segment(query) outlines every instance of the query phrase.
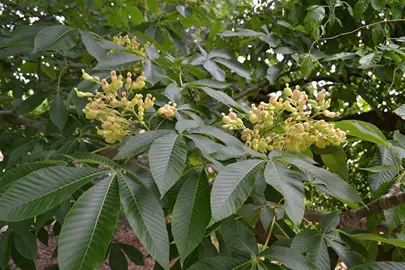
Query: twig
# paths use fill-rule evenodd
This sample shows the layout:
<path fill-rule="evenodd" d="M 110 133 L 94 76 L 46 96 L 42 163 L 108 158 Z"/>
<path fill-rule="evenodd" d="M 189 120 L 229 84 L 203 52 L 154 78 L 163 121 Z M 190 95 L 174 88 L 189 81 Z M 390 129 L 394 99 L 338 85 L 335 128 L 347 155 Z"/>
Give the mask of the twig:
<path fill-rule="evenodd" d="M 391 20 L 385 20 L 376 22 L 366 25 L 364 25 L 353 30 L 348 32 L 341 33 L 337 35 L 331 37 L 327 37 L 319 39 L 320 40 L 329 40 L 337 38 L 341 36 L 348 35 L 355 33 L 360 30 L 364 28 L 365 28 L 376 25 L 382 23 L 400 22 L 405 22 L 405 19 L 395 19 Z"/>

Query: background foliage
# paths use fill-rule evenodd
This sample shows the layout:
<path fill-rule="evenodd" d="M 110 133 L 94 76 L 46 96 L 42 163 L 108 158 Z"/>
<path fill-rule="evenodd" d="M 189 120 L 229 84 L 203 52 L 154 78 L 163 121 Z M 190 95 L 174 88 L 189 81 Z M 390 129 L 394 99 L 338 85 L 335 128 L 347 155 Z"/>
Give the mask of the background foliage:
<path fill-rule="evenodd" d="M 150 255 L 157 261 L 155 267 L 179 269 L 251 269 L 332 269 L 342 261 L 352 269 L 403 269 L 404 256 L 403 222 L 405 218 L 402 161 L 405 147 L 403 118 L 405 57 L 404 0 L 254 1 L 91 1 L 3 1 L 0 6 L 0 150 L 4 158 L 0 165 L 0 224 L 9 226 L 0 235 L 0 269 L 7 268 L 10 257 L 21 269 L 33 269 L 37 251 L 36 238 L 42 241 L 44 226 L 56 221 L 55 226 L 60 228 L 58 259 L 60 269 L 95 269 L 109 255 L 111 267 L 121 268 L 122 251 L 137 264 L 143 264 L 143 258 L 136 249 L 110 241 L 119 216 L 125 216 Z M 221 130 L 221 113 L 232 107 L 243 116 L 250 103 L 268 102 L 270 92 L 280 94 L 286 83 L 299 86 L 311 96 L 325 88 L 332 99 L 331 110 L 341 112 L 335 126 L 350 131 L 349 141 L 341 147 L 321 149 L 313 147 L 304 154 L 275 152 L 268 157 L 250 151 L 239 141 L 239 134 Z M 122 143 L 106 144 L 96 131 L 97 122 L 87 120 L 82 112 L 88 100 L 77 96 L 74 87 L 84 92 L 94 92 L 99 85 L 82 79 L 82 68 L 92 75 L 109 79 L 111 69 L 124 74 L 135 65 L 146 76 L 146 87 L 137 93 L 156 96 L 155 108 L 145 114 L 152 131 L 125 138 Z M 144 53 L 134 52 L 112 42 L 114 36 L 126 34 L 135 37 L 142 44 L 150 43 Z M 177 103 L 176 120 L 168 121 L 151 115 L 169 101 Z M 274 179 L 275 171 L 283 173 L 279 179 Z"/>

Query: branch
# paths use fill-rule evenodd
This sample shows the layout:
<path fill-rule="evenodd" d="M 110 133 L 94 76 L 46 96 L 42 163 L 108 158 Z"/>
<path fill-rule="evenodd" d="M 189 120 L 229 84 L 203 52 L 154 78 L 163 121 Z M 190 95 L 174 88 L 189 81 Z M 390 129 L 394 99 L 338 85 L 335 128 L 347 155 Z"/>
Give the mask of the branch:
<path fill-rule="evenodd" d="M 29 119 L 19 115 L 16 115 L 14 111 L 10 110 L 0 110 L 0 114 L 7 124 L 20 125 L 26 126 L 26 127 L 38 129 L 39 131 L 44 132 L 46 128 L 45 124 L 43 121 L 39 120 L 35 120 Z"/>

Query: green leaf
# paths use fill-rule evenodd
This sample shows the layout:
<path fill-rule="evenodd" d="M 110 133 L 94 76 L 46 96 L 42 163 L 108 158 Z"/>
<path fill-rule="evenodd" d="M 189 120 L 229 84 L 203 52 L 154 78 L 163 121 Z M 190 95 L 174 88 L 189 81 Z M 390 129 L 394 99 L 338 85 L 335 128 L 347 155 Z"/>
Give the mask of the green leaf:
<path fill-rule="evenodd" d="M 246 263 L 245 259 L 236 257 L 216 256 L 214 257 L 210 257 L 200 260 L 191 266 L 188 270 L 203 270 L 212 269 L 231 270 L 236 269 L 238 266 L 243 265 Z M 249 263 L 251 263 L 250 260 Z"/>
<path fill-rule="evenodd" d="M 115 174 L 111 174 L 84 193 L 76 202 L 66 217 L 59 237 L 58 252 L 58 260 L 60 269 L 95 269 L 103 262 L 117 222 L 120 210 L 118 186 L 115 180 Z"/>
<path fill-rule="evenodd" d="M 367 171 L 375 173 L 386 172 L 396 172 L 396 167 L 393 165 L 376 165 L 376 166 L 365 168 L 358 168 L 361 170 Z"/>
<path fill-rule="evenodd" d="M 357 267 L 350 268 L 353 270 L 401 270 L 405 268 L 405 263 L 403 262 L 383 262 L 379 261 L 381 262 L 373 262 L 356 266 Z"/>
<path fill-rule="evenodd" d="M 338 150 L 330 154 L 322 154 L 321 156 L 322 160 L 327 168 L 332 172 L 341 176 L 344 180 L 348 181 L 349 177 L 349 173 L 347 164 L 346 160 L 346 156 L 345 152 L 342 147 L 339 147 Z"/>
<path fill-rule="evenodd" d="M 99 61 L 101 59 L 106 55 L 106 51 L 95 39 L 95 35 L 90 32 L 86 31 L 80 30 L 80 34 L 82 38 L 82 41 L 86 48 L 87 52 L 97 60 Z"/>
<path fill-rule="evenodd" d="M 334 211 L 323 217 L 322 218 L 321 225 L 322 231 L 326 233 L 331 231 L 337 227 L 339 225 L 340 221 L 340 216 L 341 212 L 339 211 Z"/>
<path fill-rule="evenodd" d="M 399 116 L 403 119 L 405 120 L 405 104 L 402 104 L 402 105 L 393 111 L 393 112 Z"/>
<path fill-rule="evenodd" d="M 180 177 L 186 165 L 187 153 L 187 149 L 186 144 L 182 136 L 175 134 L 169 134 L 159 138 L 153 142 L 149 151 L 149 163 L 152 175 L 157 185 L 161 195 L 162 196 L 175 184 Z"/>
<path fill-rule="evenodd" d="M 199 121 L 191 120 L 178 120 L 175 126 L 176 130 L 181 134 L 182 133 L 187 129 L 191 128 L 195 128 L 203 125 L 205 124 Z"/>
<path fill-rule="evenodd" d="M 246 200 L 252 191 L 254 186 L 255 179 L 258 172 L 261 168 L 264 160 L 252 159 L 250 160 L 244 160 L 227 166 L 219 172 L 214 183 L 211 194 L 211 207 L 212 217 L 211 224 L 212 224 L 225 218 L 236 212 L 236 211 Z"/>
<path fill-rule="evenodd" d="M 131 17 L 131 19 L 136 25 L 140 24 L 144 22 L 144 16 L 142 12 L 140 11 L 136 5 L 130 5 L 126 7 L 128 13 Z"/>
<path fill-rule="evenodd" d="M 28 113 L 32 111 L 40 105 L 42 104 L 46 97 L 46 95 L 45 93 L 41 91 L 37 91 L 31 96 L 30 96 L 22 102 L 19 106 L 18 111 L 17 109 L 17 114 L 24 114 Z"/>
<path fill-rule="evenodd" d="M 1 239 L 0 240 L 0 269 L 7 269 L 10 260 L 11 254 L 11 241 L 10 232 L 8 229 L 3 235 Z"/>
<path fill-rule="evenodd" d="M 225 81 L 225 71 L 220 68 L 214 61 L 210 60 L 206 60 L 203 64 L 204 68 L 217 80 L 222 82 Z"/>
<path fill-rule="evenodd" d="M 170 134 L 174 134 L 174 131 L 170 130 L 160 129 L 159 130 L 149 131 L 139 134 L 135 136 L 129 136 L 124 139 L 121 144 L 118 150 L 118 154 L 112 159 L 117 160 L 126 159 L 137 155 L 148 150 L 150 146 L 156 139 L 164 136 Z"/>
<path fill-rule="evenodd" d="M 249 70 L 244 66 L 240 63 L 238 61 L 225 59 L 219 58 L 214 58 L 216 59 L 212 59 L 216 62 L 222 64 L 239 75 L 247 80 L 251 80 L 251 76 Z"/>
<path fill-rule="evenodd" d="M 236 37 L 244 36 L 251 37 L 264 35 L 263 34 L 262 32 L 258 32 L 248 29 L 241 29 L 238 31 L 231 31 L 227 30 L 221 33 L 220 32 L 220 36 L 227 37 L 233 37 L 238 36 Z"/>
<path fill-rule="evenodd" d="M 215 57 L 219 57 L 225 59 L 230 59 L 232 58 L 234 53 L 233 52 L 231 49 L 223 47 L 215 47 L 215 48 L 211 50 L 208 54 L 208 58 L 210 59 Z"/>
<path fill-rule="evenodd" d="M 291 249 L 297 250 L 301 253 L 306 253 L 306 260 L 313 263 L 318 266 L 321 270 L 326 269 L 330 269 L 330 260 L 327 246 L 324 240 L 322 233 L 316 230 L 312 229 L 305 229 L 298 233 L 294 238 L 291 244 Z"/>
<path fill-rule="evenodd" d="M 384 211 L 384 215 L 390 232 L 392 231 L 399 226 L 405 221 L 405 205 L 398 205 L 393 208 L 385 210 Z"/>
<path fill-rule="evenodd" d="M 142 253 L 136 248 L 130 245 L 120 243 L 119 245 L 120 247 L 125 253 L 129 259 L 137 265 L 142 266 L 140 265 L 144 265 L 144 257 Z"/>
<path fill-rule="evenodd" d="M 205 236 L 206 228 L 210 220 L 210 200 L 209 202 L 210 193 L 208 181 L 205 170 L 202 170 L 193 174 L 181 188 L 174 206 L 171 221 L 171 227 L 173 235 L 182 263 L 183 263 L 186 258 L 199 244 Z"/>
<path fill-rule="evenodd" d="M 311 74 L 315 68 L 315 66 L 313 62 L 312 57 L 311 55 L 307 55 L 301 62 L 301 74 L 306 78 L 308 78 Z"/>
<path fill-rule="evenodd" d="M 161 265 L 168 269 L 169 261 L 169 243 L 164 213 L 158 201 L 150 191 L 141 184 L 135 182 L 123 175 L 118 175 L 118 179 L 120 191 L 121 202 L 127 218 L 136 235 L 140 240 L 142 244 L 155 260 Z"/>
<path fill-rule="evenodd" d="M 283 70 L 284 64 L 285 63 L 278 63 L 278 64 L 271 66 L 267 69 L 267 75 L 266 77 L 272 85 L 275 82 L 280 75 L 282 70 Z"/>
<path fill-rule="evenodd" d="M 144 71 L 147 82 L 152 83 L 150 84 L 154 85 L 159 82 L 163 79 L 167 77 L 166 74 L 165 70 L 161 67 L 153 63 L 149 60 L 146 60 L 144 64 Z"/>
<path fill-rule="evenodd" d="M 370 3 L 370 0 L 358 0 L 355 5 L 354 8 L 354 16 L 357 20 L 361 18 L 361 17 L 367 9 Z"/>
<path fill-rule="evenodd" d="M 108 166 L 112 168 L 117 168 L 119 165 L 115 162 L 108 158 L 104 156 L 99 155 L 88 152 L 80 152 L 71 154 L 67 155 L 64 155 L 74 160 L 75 161 L 84 162 L 82 163 L 100 164 Z"/>
<path fill-rule="evenodd" d="M 323 7 L 319 6 L 317 6 L 309 11 L 306 16 L 304 20 L 304 23 L 307 28 L 312 30 L 316 28 L 319 24 L 320 25 L 325 17 L 325 10 Z"/>
<path fill-rule="evenodd" d="M 224 92 L 215 90 L 208 87 L 200 87 L 205 93 L 214 99 L 228 106 L 240 107 L 239 106 L 230 96 L 229 96 Z"/>
<path fill-rule="evenodd" d="M 374 192 L 383 184 L 391 181 L 395 177 L 397 173 L 397 172 L 396 168 L 394 170 L 382 172 L 374 173 L 370 173 L 368 177 L 369 179 L 371 190 Z M 387 148 L 381 145 L 378 145 L 378 148 L 374 155 L 374 156 L 371 162 L 371 166 L 384 165 L 394 165 L 396 161 L 396 157 L 393 157 L 391 151 Z"/>
<path fill-rule="evenodd" d="M 348 135 L 356 137 L 362 140 L 367 141 L 373 142 L 377 144 L 381 144 L 387 147 L 391 147 L 390 146 L 387 140 L 380 130 L 375 126 L 369 123 L 361 121 L 355 120 L 344 120 L 334 123 L 335 127 L 340 129 L 344 131 L 349 130 Z"/>
<path fill-rule="evenodd" d="M 322 168 L 313 165 L 299 159 L 293 158 L 285 158 L 281 157 L 280 159 L 291 162 L 291 163 L 309 174 L 314 176 L 316 178 L 312 182 L 316 187 L 322 191 L 332 195 L 355 208 L 358 205 L 356 204 L 362 201 L 356 190 L 346 182 L 338 176 Z"/>
<path fill-rule="evenodd" d="M 301 179 L 304 178 L 299 173 L 291 170 L 286 166 L 280 162 L 276 161 L 269 161 L 266 166 L 264 174 L 265 179 L 268 184 L 273 186 L 279 192 L 284 195 L 284 204 L 286 212 L 288 216 L 293 222 L 295 226 L 299 228 L 303 218 L 305 210 L 304 193 L 304 186 Z"/>
<path fill-rule="evenodd" d="M 386 1 L 387 0 L 371 0 L 371 4 L 373 8 L 374 9 L 378 11 L 383 11 L 385 7 Z"/>
<path fill-rule="evenodd" d="M 238 139 L 224 131 L 218 128 L 211 126 L 206 125 L 208 126 L 203 126 L 193 129 L 188 130 L 189 133 L 194 134 L 200 134 L 208 137 L 212 137 L 221 141 L 225 144 L 229 146 L 239 146 L 244 145 Z"/>
<path fill-rule="evenodd" d="M 189 86 L 197 86 L 195 87 L 201 86 L 205 86 L 210 88 L 223 89 L 227 88 L 231 86 L 231 84 L 209 79 L 204 79 L 206 80 L 198 80 L 185 84 L 184 87 Z"/>
<path fill-rule="evenodd" d="M 181 104 L 182 95 L 181 92 L 182 88 L 178 87 L 176 83 L 171 83 L 165 88 L 164 95 L 172 102 L 177 104 Z"/>
<path fill-rule="evenodd" d="M 142 58 L 136 55 L 128 53 L 120 52 L 115 52 L 108 54 L 100 59 L 98 63 L 93 69 L 94 70 L 115 70 L 120 71 L 125 70 L 136 64 L 138 62 L 142 60 Z"/>
<path fill-rule="evenodd" d="M 37 170 L 57 165 L 59 163 L 55 162 L 46 162 L 40 161 L 42 162 L 29 163 L 18 165 L 18 166 L 6 171 L 0 180 L 0 197 L 1 199 L 3 193 L 16 181 L 21 178 Z"/>
<path fill-rule="evenodd" d="M 307 261 L 303 255 L 296 250 L 281 246 L 273 245 L 269 248 L 264 250 L 260 255 L 265 257 L 279 262 L 283 265 L 289 268 L 296 270 L 310 270 L 319 269 L 318 267 L 311 263 Z"/>
<path fill-rule="evenodd" d="M 246 226 L 243 222 L 236 220 L 232 218 L 228 218 L 221 223 L 220 231 L 224 241 L 229 249 L 229 250 L 233 255 L 242 257 L 248 254 L 247 258 L 253 256 L 257 256 L 259 252 L 257 242 L 255 238 L 255 235 L 251 229 Z"/>
<path fill-rule="evenodd" d="M 69 114 L 65 104 L 61 98 L 60 93 L 58 90 L 52 102 L 52 104 L 50 110 L 50 117 L 53 123 L 57 126 L 60 131 L 62 131 L 66 124 L 69 116 Z"/>
<path fill-rule="evenodd" d="M 119 245 L 115 243 L 114 242 L 111 246 L 109 256 L 109 265 L 112 270 L 128 270 L 128 263 L 126 258 L 124 254 L 121 250 Z"/>
<path fill-rule="evenodd" d="M 384 30 L 380 23 L 378 24 L 372 28 L 372 38 L 375 45 L 377 46 L 381 43 L 382 43 L 385 37 Z"/>
<path fill-rule="evenodd" d="M 350 269 L 355 266 L 359 264 L 361 264 L 361 260 L 358 255 L 345 246 L 341 244 L 333 239 L 328 235 L 325 238 L 327 242 L 349 268 Z"/>
<path fill-rule="evenodd" d="M 34 260 L 37 258 L 37 245 L 36 238 L 32 232 L 28 231 L 24 231 L 24 234 L 19 234 L 23 232 L 19 232 L 18 234 L 13 234 L 12 240 L 13 239 L 14 246 L 19 253 L 25 258 L 29 259 Z"/>
<path fill-rule="evenodd" d="M 57 51 L 68 50 L 74 47 L 76 44 L 78 36 L 78 30 L 67 26 L 57 25 L 55 26 L 43 27 L 38 33 L 35 38 L 34 45 L 34 53 L 42 51 Z"/>
<path fill-rule="evenodd" d="M 0 208 L 3 209 L 0 213 L 0 220 L 11 221 L 20 221 L 38 215 L 47 211 L 63 201 L 67 198 L 80 187 L 93 179 L 97 176 L 107 172 L 99 169 L 83 168 L 67 168 L 58 166 L 37 170 L 15 181 L 4 193 L 0 199 Z"/>

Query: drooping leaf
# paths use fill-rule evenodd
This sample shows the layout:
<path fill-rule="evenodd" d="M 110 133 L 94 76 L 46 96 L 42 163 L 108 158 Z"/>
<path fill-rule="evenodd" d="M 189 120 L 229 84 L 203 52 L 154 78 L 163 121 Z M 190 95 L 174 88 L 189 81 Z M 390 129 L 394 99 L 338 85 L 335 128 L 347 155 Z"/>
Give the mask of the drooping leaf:
<path fill-rule="evenodd" d="M 351 132 L 347 135 L 356 137 L 362 140 L 373 142 L 377 144 L 381 144 L 387 147 L 390 147 L 388 141 L 379 129 L 375 126 L 369 123 L 361 121 L 353 120 L 346 120 L 340 121 L 335 123 L 335 127 L 345 131 L 345 130 L 349 130 Z"/>
<path fill-rule="evenodd" d="M 212 126 L 206 125 L 207 126 L 202 126 L 197 128 L 191 129 L 187 132 L 194 134 L 200 134 L 205 136 L 212 137 L 221 141 L 225 144 L 229 146 L 239 146 L 243 145 L 238 139 L 224 131 L 218 128 Z"/>
<path fill-rule="evenodd" d="M 207 177 L 205 171 L 202 170 L 193 174 L 181 188 L 174 206 L 171 223 L 171 227 L 175 243 L 179 252 L 182 263 L 186 258 L 199 244 L 205 236 L 206 228 L 210 220 L 210 215 L 209 186 Z"/>
<path fill-rule="evenodd" d="M 164 214 L 159 202 L 149 190 L 142 185 L 131 180 L 126 176 L 122 175 L 118 175 L 118 179 L 121 202 L 127 218 L 136 235 L 140 240 L 142 244 L 151 255 L 154 258 L 166 269 L 168 269 L 169 261 L 169 242 L 165 222 Z"/>
<path fill-rule="evenodd" d="M 149 162 L 152 175 L 157 185 L 162 196 L 175 184 L 180 177 L 185 167 L 185 163 L 187 158 L 187 150 L 185 142 L 182 136 L 172 133 L 159 138 L 152 143 L 149 153 Z"/>
<path fill-rule="evenodd" d="M 344 180 L 348 181 L 349 177 L 349 173 L 347 164 L 346 159 L 346 155 L 342 147 L 337 150 L 330 154 L 322 154 L 321 156 L 322 160 L 327 168 L 332 172 L 341 176 Z"/>
<path fill-rule="evenodd" d="M 240 221 L 229 218 L 221 222 L 220 231 L 224 241 L 229 249 L 232 255 L 236 256 L 241 257 L 248 255 L 247 257 L 253 256 L 257 256 L 259 252 L 257 242 L 254 233 L 245 224 Z"/>
<path fill-rule="evenodd" d="M 394 159 L 397 158 L 392 156 L 390 149 L 379 144 L 377 149 L 371 162 L 371 166 L 388 165 L 395 166 L 395 163 L 400 161 Z M 393 180 L 397 173 L 396 167 L 389 171 L 379 172 L 373 172 L 369 173 L 369 179 L 371 190 L 374 192 L 383 184 Z"/>
<path fill-rule="evenodd" d="M 230 270 L 237 269 L 237 267 L 245 264 L 246 263 L 245 259 L 236 257 L 216 256 L 214 257 L 210 257 L 200 260 L 194 264 L 189 268 L 187 269 L 192 270 L 200 270 L 213 269 Z M 251 263 L 249 260 L 247 263 Z"/>
<path fill-rule="evenodd" d="M 126 270 L 128 269 L 128 265 L 127 260 L 122 250 L 121 250 L 119 245 L 115 243 L 111 244 L 109 256 L 109 265 L 111 269 L 112 270 Z"/>
<path fill-rule="evenodd" d="M 20 254 L 25 258 L 29 259 L 34 260 L 37 258 L 37 245 L 36 238 L 32 232 L 28 231 L 24 231 L 22 232 L 18 232 L 18 234 L 14 234 L 12 238 L 14 246 L 18 252 Z"/>
<path fill-rule="evenodd" d="M 115 174 L 111 174 L 83 194 L 76 202 L 66 217 L 59 237 L 58 248 L 58 261 L 60 269 L 95 269 L 103 262 L 117 222 L 120 209 L 118 186 L 115 178 Z"/>
<path fill-rule="evenodd" d="M 385 6 L 386 2 L 385 0 L 371 0 L 371 4 L 374 9 L 378 11 L 383 11 Z"/>
<path fill-rule="evenodd" d="M 106 52 L 106 51 L 95 39 L 95 37 L 91 32 L 80 30 L 80 34 L 82 38 L 82 41 L 86 48 L 87 52 L 97 60 L 99 61 L 101 58 L 105 56 Z"/>
<path fill-rule="evenodd" d="M 230 84 L 219 81 L 207 79 L 203 80 L 200 80 L 194 81 L 190 83 L 185 84 L 184 86 L 205 86 L 210 88 L 223 89 L 227 88 L 232 85 Z"/>
<path fill-rule="evenodd" d="M 354 8 L 354 16 L 356 19 L 360 19 L 361 17 L 367 9 L 370 3 L 370 0 L 358 0 L 355 5 Z"/>
<path fill-rule="evenodd" d="M 118 154 L 114 158 L 114 160 L 126 159 L 137 155 L 148 150 L 151 144 L 157 139 L 164 136 L 175 132 L 171 130 L 159 129 L 160 130 L 149 131 L 139 134 L 135 136 L 130 136 L 124 139 L 120 146 L 118 150 Z"/>
<path fill-rule="evenodd" d="M 238 61 L 226 59 L 219 58 L 215 58 L 214 61 L 221 64 L 225 66 L 239 75 L 247 80 L 251 80 L 251 78 L 249 70 L 240 63 Z"/>
<path fill-rule="evenodd" d="M 215 79 L 222 82 L 225 81 L 225 71 L 218 66 L 214 61 L 210 60 L 206 60 L 203 64 L 204 67 L 214 78 Z"/>
<path fill-rule="evenodd" d="M 231 106 L 238 107 L 239 105 L 229 96 L 224 92 L 219 90 L 215 90 L 208 87 L 200 87 L 206 94 L 218 101 L 226 105 Z"/>
<path fill-rule="evenodd" d="M 326 232 L 326 233 L 333 230 L 334 229 L 339 225 L 340 221 L 340 216 L 341 212 L 339 211 L 334 211 L 323 217 L 322 218 L 321 225 L 322 231 Z"/>
<path fill-rule="evenodd" d="M 393 111 L 393 112 L 399 116 L 403 119 L 405 119 L 405 104 L 402 105 Z"/>
<path fill-rule="evenodd" d="M 264 176 L 267 183 L 272 186 L 282 194 L 284 195 L 284 204 L 286 212 L 289 217 L 293 222 L 295 226 L 299 227 L 301 223 L 305 211 L 304 192 L 304 186 L 301 179 L 304 177 L 298 173 L 291 170 L 280 162 L 276 161 L 269 161 L 266 166 Z"/>
<path fill-rule="evenodd" d="M 147 82 L 152 83 L 150 84 L 154 85 L 159 82 L 166 77 L 166 73 L 164 69 L 161 67 L 153 63 L 149 60 L 146 60 L 144 64 L 144 72 Z"/>
<path fill-rule="evenodd" d="M 0 269 L 6 269 L 8 266 L 10 260 L 11 254 L 11 235 L 9 230 L 7 230 L 7 231 L 3 233 L 2 237 L 0 240 Z"/>
<path fill-rule="evenodd" d="M 255 179 L 258 172 L 263 164 L 262 160 L 253 159 L 251 160 L 244 160 L 227 166 L 219 172 L 214 183 L 211 194 L 211 208 L 212 218 L 211 223 L 214 223 L 223 219 L 231 215 L 243 204 L 250 194 L 253 189 Z"/>
<path fill-rule="evenodd" d="M 144 265 L 144 257 L 142 253 L 136 248 L 130 245 L 120 243 L 119 245 L 120 247 L 125 253 L 129 259 L 137 265 L 142 266 L 140 265 Z"/>
<path fill-rule="evenodd" d="M 100 164 L 108 166 L 112 168 L 117 168 L 118 164 L 107 157 L 87 152 L 79 152 L 67 155 L 66 156 L 68 157 L 74 159 L 72 160 L 83 162 L 83 163 Z"/>
<path fill-rule="evenodd" d="M 90 181 L 95 177 L 107 173 L 104 170 L 88 168 L 77 168 L 51 167 L 35 171 L 15 181 L 4 193 L 0 199 L 0 208 L 3 209 L 0 213 L 0 220 L 13 221 L 23 220 L 43 213 L 52 208 L 63 201 L 81 186 Z"/>
<path fill-rule="evenodd" d="M 361 264 L 361 260 L 359 256 L 347 247 L 344 245 L 332 239 L 329 235 L 325 238 L 327 242 L 349 268 L 351 268 L 357 265 Z"/>
<path fill-rule="evenodd" d="M 68 111 L 65 104 L 60 95 L 60 92 L 58 91 L 55 96 L 52 102 L 52 104 L 50 110 L 50 116 L 53 122 L 58 128 L 61 132 L 62 131 L 66 124 L 69 116 Z"/>
<path fill-rule="evenodd" d="M 399 226 L 405 221 L 405 205 L 398 205 L 393 208 L 385 210 L 384 209 L 384 214 L 387 224 L 389 231 L 392 231 Z"/>
<path fill-rule="evenodd" d="M 67 26 L 59 25 L 54 25 L 56 26 L 43 27 L 38 33 L 35 38 L 34 52 L 47 51 L 57 51 L 68 50 L 74 47 L 76 44 L 78 36 L 78 30 Z"/>

